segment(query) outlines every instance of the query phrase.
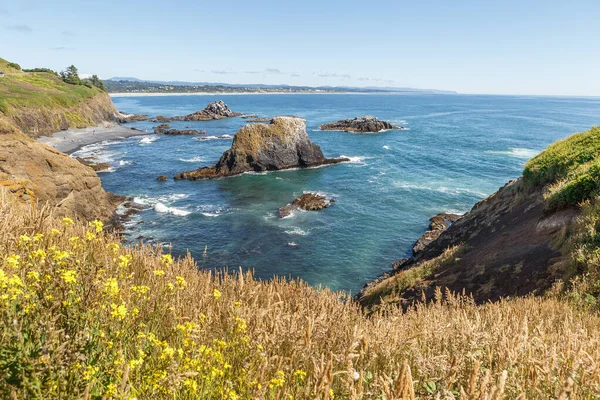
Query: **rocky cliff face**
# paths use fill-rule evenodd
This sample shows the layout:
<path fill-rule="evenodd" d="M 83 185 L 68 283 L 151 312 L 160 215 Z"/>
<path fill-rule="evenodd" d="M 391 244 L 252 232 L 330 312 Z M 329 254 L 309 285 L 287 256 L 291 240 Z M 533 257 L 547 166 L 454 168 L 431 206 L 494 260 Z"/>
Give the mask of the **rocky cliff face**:
<path fill-rule="evenodd" d="M 542 293 L 567 272 L 567 257 L 560 252 L 567 233 L 579 212 L 576 208 L 567 208 L 556 211 L 548 211 L 544 197 L 544 187 L 529 187 L 522 178 L 510 182 L 493 195 L 475 205 L 473 209 L 442 232 L 437 239 L 429 243 L 412 258 L 396 263 L 395 270 L 368 285 L 359 293 L 358 298 L 364 306 L 392 300 L 407 305 L 422 298 L 431 299 L 434 295 L 436 287 L 471 294 L 478 303 L 503 297 Z"/>
<path fill-rule="evenodd" d="M 58 215 L 68 215 L 90 220 L 94 219 L 109 220 L 112 216 L 118 200 L 116 197 L 104 191 L 100 180 L 93 169 L 48 146 L 35 142 L 22 133 L 0 134 L 0 185 L 15 195 L 24 203 L 43 205 L 48 204 L 54 206 Z"/>
<path fill-rule="evenodd" d="M 201 168 L 197 170 L 183 172 L 175 176 L 175 179 L 188 179 L 193 180 L 214 178 L 235 175 L 251 171 L 255 172 L 308 167 L 337 163 L 350 160 L 341 158 L 331 159 L 325 158 L 319 146 L 311 142 L 306 131 L 306 120 L 295 117 L 276 117 L 268 124 L 258 124 L 246 125 L 237 132 L 234 138 L 232 147 L 223 154 L 215 166 Z"/>
<path fill-rule="evenodd" d="M 15 125 L 23 132 L 29 136 L 35 138 L 45 135 L 52 135 L 53 133 L 71 128 L 81 128 L 96 125 L 104 121 L 112 121 L 116 120 L 118 114 L 108 94 L 106 93 L 98 93 L 97 95 L 81 101 L 74 105 L 62 107 L 35 107 L 35 105 L 21 108 L 16 108 L 10 112 L 10 118 Z"/>

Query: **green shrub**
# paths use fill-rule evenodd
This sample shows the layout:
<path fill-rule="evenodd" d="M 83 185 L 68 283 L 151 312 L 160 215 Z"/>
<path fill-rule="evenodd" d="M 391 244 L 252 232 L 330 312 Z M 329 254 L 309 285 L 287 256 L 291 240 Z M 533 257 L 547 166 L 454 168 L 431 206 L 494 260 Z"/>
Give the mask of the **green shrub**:
<path fill-rule="evenodd" d="M 21 70 L 21 66 L 19 64 L 10 62 L 6 64 L 8 65 L 7 66 L 14 69 L 19 70 Z"/>

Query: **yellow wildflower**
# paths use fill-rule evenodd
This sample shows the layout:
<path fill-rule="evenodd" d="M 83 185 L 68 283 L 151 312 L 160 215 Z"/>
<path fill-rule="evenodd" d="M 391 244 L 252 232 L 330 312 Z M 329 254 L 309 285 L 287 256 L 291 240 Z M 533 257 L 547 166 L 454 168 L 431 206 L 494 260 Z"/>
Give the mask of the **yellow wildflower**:
<path fill-rule="evenodd" d="M 28 279 L 30 279 L 36 281 L 36 282 L 40 280 L 39 276 L 39 272 L 35 271 L 29 271 L 26 275 Z"/>
<path fill-rule="evenodd" d="M 237 308 L 241 307 L 242 303 L 241 301 L 235 301 L 234 303 L 233 301 L 233 305 L 236 309 Z"/>
<path fill-rule="evenodd" d="M 61 277 L 65 283 L 69 284 L 74 283 L 77 281 L 77 276 L 76 271 L 72 270 L 63 270 L 61 273 Z"/>
<path fill-rule="evenodd" d="M 112 242 L 113 243 L 109 243 L 106 245 L 106 249 L 112 249 L 113 253 L 116 254 L 119 249 L 119 244 Z"/>
<path fill-rule="evenodd" d="M 52 258 L 56 261 L 61 261 L 69 257 L 70 255 L 70 253 L 66 251 L 56 250 L 58 251 L 55 251 L 53 256 Z"/>
<path fill-rule="evenodd" d="M 103 283 L 104 289 L 104 293 L 105 293 L 110 296 L 116 296 L 119 292 L 119 288 L 118 283 L 116 278 L 109 278 L 104 282 Z"/>
<path fill-rule="evenodd" d="M 132 260 L 132 256 L 128 254 L 129 255 L 120 255 L 119 258 L 120 262 L 119 260 L 118 266 L 123 268 L 128 267 Z"/>
<path fill-rule="evenodd" d="M 187 284 L 184 278 L 180 276 L 176 276 L 177 287 L 178 286 L 182 291 L 186 286 Z"/>
<path fill-rule="evenodd" d="M 57 235 L 61 233 L 60 231 L 54 228 L 50 231 L 51 235 Z"/>
<path fill-rule="evenodd" d="M 98 220 L 94 220 L 94 221 L 89 222 L 89 226 L 92 227 L 94 227 L 96 232 L 98 233 L 102 231 L 103 227 L 103 223 L 102 222 Z"/>
<path fill-rule="evenodd" d="M 214 298 L 217 300 L 221 297 L 221 293 L 218 289 L 214 289 L 213 294 Z"/>
<path fill-rule="evenodd" d="M 19 240 L 19 244 L 24 245 L 32 241 L 31 237 L 30 237 L 26 235 L 20 235 Z"/>
<path fill-rule="evenodd" d="M 156 276 L 161 276 L 165 274 L 165 271 L 163 270 L 155 270 L 153 271 Z"/>
<path fill-rule="evenodd" d="M 20 262 L 19 261 L 21 257 L 18 255 L 15 254 L 8 256 L 6 261 L 9 266 L 15 269 L 19 267 Z"/>
<path fill-rule="evenodd" d="M 166 284 L 168 285 L 167 286 L 170 291 L 173 291 L 175 286 L 174 285 L 174 284 L 170 282 Z"/>
<path fill-rule="evenodd" d="M 279 387 L 282 387 L 285 382 L 284 373 L 281 371 L 277 371 L 276 376 L 272 379 L 270 380 L 269 387 L 271 389 Z"/>
<path fill-rule="evenodd" d="M 172 254 L 165 254 L 164 256 L 163 254 L 161 258 L 163 263 L 168 266 L 169 265 L 173 264 L 173 259 L 171 255 Z"/>
<path fill-rule="evenodd" d="M 96 235 L 94 233 L 90 232 L 86 232 L 84 236 L 88 241 L 91 241 L 95 239 L 96 237 Z"/>
<path fill-rule="evenodd" d="M 112 303 L 110 307 L 112 308 L 111 315 L 112 317 L 121 321 L 126 317 L 127 313 L 127 309 L 124 302 L 123 302 L 119 305 Z"/>
<path fill-rule="evenodd" d="M 294 377 L 301 381 L 304 380 L 307 374 L 305 371 L 301 370 L 296 370 L 293 375 L 294 375 Z"/>
<path fill-rule="evenodd" d="M 41 240 L 44 236 L 44 234 L 40 233 L 36 233 L 33 237 L 33 241 L 36 242 Z"/>

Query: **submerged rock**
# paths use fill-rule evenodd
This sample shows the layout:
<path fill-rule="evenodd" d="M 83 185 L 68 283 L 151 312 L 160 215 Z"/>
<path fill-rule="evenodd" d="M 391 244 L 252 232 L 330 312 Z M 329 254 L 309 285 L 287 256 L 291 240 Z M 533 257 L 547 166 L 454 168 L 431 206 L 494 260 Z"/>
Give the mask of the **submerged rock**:
<path fill-rule="evenodd" d="M 404 128 L 393 125 L 388 122 L 379 120 L 378 118 L 369 116 L 364 116 L 362 117 L 357 117 L 353 119 L 340 120 L 340 121 L 324 124 L 319 126 L 319 130 L 339 130 L 349 132 L 372 133 L 390 129 L 402 129 Z"/>
<path fill-rule="evenodd" d="M 164 175 L 159 176 L 157 177 L 157 181 L 167 181 L 168 179 L 168 177 Z"/>
<path fill-rule="evenodd" d="M 240 116 L 243 114 L 236 112 L 232 111 L 223 101 L 216 101 L 207 105 L 204 110 L 197 111 L 196 113 L 190 114 L 183 117 L 183 120 L 188 121 L 201 121 L 221 119 L 231 117 Z"/>
<path fill-rule="evenodd" d="M 300 209 L 308 211 L 314 211 L 321 210 L 330 206 L 336 200 L 330 199 L 323 195 L 312 193 L 307 193 L 297 198 L 291 203 L 284 206 L 279 209 L 280 218 L 284 218 L 290 215 L 295 211 Z"/>
<path fill-rule="evenodd" d="M 216 178 L 240 174 L 251 171 L 255 172 L 281 170 L 282 169 L 311 167 L 337 163 L 350 160 L 346 158 L 337 158 L 331 159 L 325 158 L 319 146 L 311 142 L 306 131 L 306 120 L 296 117 L 276 117 L 268 124 L 251 124 L 243 126 L 236 134 L 231 148 L 225 152 L 215 166 L 202 168 L 177 174 L 175 180 L 186 179 L 195 180 Z"/>
<path fill-rule="evenodd" d="M 99 171 L 103 171 L 111 168 L 111 165 L 107 163 L 100 162 L 99 164 L 94 158 L 90 157 L 85 158 L 77 157 L 76 160 L 85 165 L 91 167 L 94 171 L 98 172 Z"/>
<path fill-rule="evenodd" d="M 179 121 L 183 120 L 183 117 L 181 116 L 167 117 L 160 115 L 151 120 L 151 122 L 159 123 L 163 123 L 175 121 Z"/>
<path fill-rule="evenodd" d="M 438 238 L 443 231 L 447 229 L 450 225 L 463 216 L 461 215 L 444 213 L 440 213 L 430 218 L 430 223 L 429 228 L 422 237 L 418 239 L 414 245 L 412 251 L 414 257 L 423 250 L 424 250 L 426 246 Z"/>

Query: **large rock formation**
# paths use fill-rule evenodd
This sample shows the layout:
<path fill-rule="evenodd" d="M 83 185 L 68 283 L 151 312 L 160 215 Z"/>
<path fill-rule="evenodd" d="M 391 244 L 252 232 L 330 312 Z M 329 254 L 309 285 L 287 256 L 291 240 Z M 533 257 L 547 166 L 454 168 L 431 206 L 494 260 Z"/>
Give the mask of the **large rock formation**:
<path fill-rule="evenodd" d="M 349 132 L 370 133 L 378 132 L 383 130 L 396 129 L 402 129 L 404 128 L 393 125 L 388 122 L 379 120 L 378 118 L 369 116 L 365 116 L 361 117 L 357 117 L 353 119 L 340 120 L 340 121 L 324 124 L 319 126 L 319 129 L 324 130 L 332 130 Z"/>
<path fill-rule="evenodd" d="M 120 199 L 104 191 L 101 185 L 101 181 L 92 168 L 84 165 L 75 159 L 48 146 L 35 142 L 22 133 L 0 134 L 0 185 L 15 195 L 24 203 L 55 206 L 55 212 L 59 215 L 67 215 L 81 218 L 86 220 L 99 219 L 106 221 L 112 217 L 116 206 Z"/>
<path fill-rule="evenodd" d="M 225 152 L 214 167 L 205 167 L 191 171 L 183 172 L 175 176 L 175 179 L 187 179 L 194 180 L 215 178 L 240 174 L 251 171 L 271 171 L 292 168 L 300 168 L 339 163 L 343 161 L 350 161 L 346 158 L 339 158 L 329 159 L 325 158 L 319 146 L 311 142 L 306 131 L 306 120 L 296 117 L 276 117 L 268 124 L 253 124 L 242 127 L 236 134 L 231 148 Z"/>
<path fill-rule="evenodd" d="M 232 111 L 223 101 L 216 101 L 207 105 L 205 109 L 192 114 L 186 115 L 183 119 L 186 121 L 201 121 L 214 120 L 238 116 L 240 116 L 243 114 L 236 112 Z"/>
<path fill-rule="evenodd" d="M 280 218 L 284 218 L 290 215 L 295 211 L 300 209 L 308 211 L 316 211 L 321 210 L 330 206 L 330 205 L 336 201 L 333 199 L 328 199 L 326 196 L 314 193 L 306 193 L 301 196 L 297 198 L 291 203 L 284 206 L 279 209 Z"/>

